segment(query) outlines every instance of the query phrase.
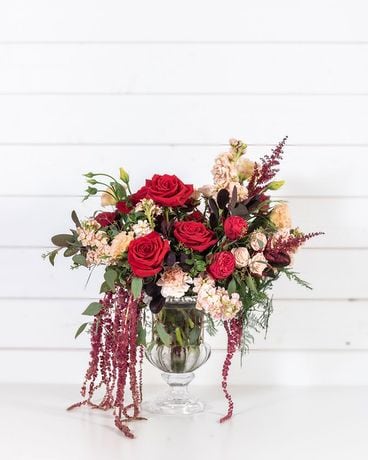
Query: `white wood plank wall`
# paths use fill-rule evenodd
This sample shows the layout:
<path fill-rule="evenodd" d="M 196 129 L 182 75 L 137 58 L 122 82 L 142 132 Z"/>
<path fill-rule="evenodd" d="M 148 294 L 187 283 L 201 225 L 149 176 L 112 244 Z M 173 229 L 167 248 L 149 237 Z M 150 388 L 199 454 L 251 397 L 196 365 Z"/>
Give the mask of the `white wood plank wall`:
<path fill-rule="evenodd" d="M 314 286 L 312 293 L 283 281 L 275 290 L 275 309 L 267 342 L 259 336 L 243 369 L 235 364 L 232 378 L 235 383 L 270 384 L 368 384 L 368 290 L 366 260 L 368 253 L 367 179 L 368 163 L 368 54 L 367 3 L 363 0 L 264 0 L 188 1 L 179 3 L 166 0 L 132 2 L 120 0 L 2 0 L 0 7 L 0 308 L 2 323 L 0 338 L 0 381 L 79 382 L 88 358 L 88 337 L 74 341 L 73 335 L 85 305 L 98 294 L 98 272 L 85 289 L 86 273 L 68 271 L 68 261 L 59 259 L 54 270 L 39 257 L 50 244 L 49 236 L 68 228 L 71 208 L 86 216 L 99 202 L 80 203 L 84 185 L 81 174 L 92 169 L 114 173 L 122 164 L 130 171 L 135 187 L 154 172 L 172 172 L 200 186 L 210 180 L 210 164 L 231 137 L 239 137 L 249 143 L 249 156 L 259 157 L 287 133 L 290 139 L 280 176 L 288 182 L 278 196 L 289 198 L 295 223 L 308 231 L 323 230 L 328 234 L 308 244 L 298 255 L 296 267 Z M 224 354 L 224 336 L 211 341 L 215 350 L 211 362 L 197 374 L 200 383 L 219 382 L 218 367 Z M 147 366 L 147 382 L 157 382 L 160 374 Z"/>

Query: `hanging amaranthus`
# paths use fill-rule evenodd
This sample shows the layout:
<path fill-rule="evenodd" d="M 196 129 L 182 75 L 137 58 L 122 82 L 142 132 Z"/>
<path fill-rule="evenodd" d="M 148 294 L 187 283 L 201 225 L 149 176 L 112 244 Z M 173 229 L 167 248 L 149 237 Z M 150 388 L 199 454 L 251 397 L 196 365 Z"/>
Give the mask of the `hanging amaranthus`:
<path fill-rule="evenodd" d="M 68 410 L 87 405 L 96 409 L 106 410 L 113 409 L 115 425 L 126 437 L 133 438 L 133 434 L 127 423 L 133 420 L 142 420 L 139 407 L 142 400 L 142 369 L 143 351 L 142 347 L 137 347 L 137 327 L 140 316 L 139 304 L 124 288 L 118 288 L 115 293 L 108 292 L 101 302 L 103 306 L 99 313 L 95 316 L 91 331 L 91 348 L 89 365 L 81 391 L 81 395 L 85 399 L 69 407 Z M 104 394 L 99 403 L 94 401 L 100 388 L 104 388 Z M 129 391 L 132 401 L 128 403 L 126 399 Z"/>

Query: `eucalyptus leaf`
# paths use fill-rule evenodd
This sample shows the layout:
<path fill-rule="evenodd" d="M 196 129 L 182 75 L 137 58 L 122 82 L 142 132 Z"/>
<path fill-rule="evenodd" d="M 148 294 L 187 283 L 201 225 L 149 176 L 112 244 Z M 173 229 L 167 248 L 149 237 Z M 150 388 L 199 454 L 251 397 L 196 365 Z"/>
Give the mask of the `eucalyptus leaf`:
<path fill-rule="evenodd" d="M 71 214 L 71 217 L 76 226 L 76 227 L 80 227 L 81 225 L 81 224 L 75 210 L 73 210 Z"/>
<path fill-rule="evenodd" d="M 72 259 L 73 261 L 76 265 L 87 266 L 86 260 L 85 256 L 84 256 L 80 254 L 75 254 Z"/>
<path fill-rule="evenodd" d="M 54 266 L 55 258 L 58 252 L 58 249 L 56 249 L 49 253 L 49 260 L 52 266 Z"/>
<path fill-rule="evenodd" d="M 86 327 L 89 323 L 83 323 L 77 330 L 75 334 L 75 339 L 84 331 Z"/>
<path fill-rule="evenodd" d="M 163 324 L 159 322 L 157 322 L 156 325 L 156 330 L 162 342 L 165 346 L 170 346 L 172 342 L 172 338 L 167 332 Z"/>
<path fill-rule="evenodd" d="M 140 297 L 142 290 L 143 283 L 143 279 L 138 277 L 133 277 L 132 280 L 131 284 L 131 288 L 134 298 L 137 299 Z"/>
<path fill-rule="evenodd" d="M 116 281 L 118 276 L 117 272 L 113 269 L 111 268 L 107 268 L 109 269 L 106 269 L 104 276 L 105 281 L 111 290 L 114 290 L 115 286 L 115 281 Z"/>
<path fill-rule="evenodd" d="M 73 235 L 67 234 L 57 234 L 52 237 L 51 240 L 54 245 L 60 247 L 68 247 L 73 241 L 74 240 Z"/>
<path fill-rule="evenodd" d="M 110 289 L 107 283 L 105 282 L 107 281 L 104 281 L 101 286 L 100 289 L 100 293 L 104 293 L 109 292 Z"/>
<path fill-rule="evenodd" d="M 98 314 L 101 310 L 103 306 L 100 302 L 91 302 L 86 309 L 82 314 L 88 316 L 94 316 Z"/>
<path fill-rule="evenodd" d="M 79 252 L 79 248 L 77 247 L 69 247 L 63 252 L 64 257 L 70 257 L 78 253 Z"/>

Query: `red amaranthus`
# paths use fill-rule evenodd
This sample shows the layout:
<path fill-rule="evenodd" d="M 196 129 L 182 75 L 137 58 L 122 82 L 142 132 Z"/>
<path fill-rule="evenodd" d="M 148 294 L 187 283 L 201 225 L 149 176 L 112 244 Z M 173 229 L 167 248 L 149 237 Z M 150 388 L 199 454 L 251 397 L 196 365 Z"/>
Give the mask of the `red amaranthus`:
<path fill-rule="evenodd" d="M 128 437 L 133 438 L 133 434 L 127 423 L 133 420 L 143 420 L 139 415 L 142 398 L 142 370 L 143 350 L 142 346 L 137 347 L 137 327 L 140 316 L 139 304 L 125 289 L 118 289 L 114 294 L 110 292 L 106 294 L 101 302 L 103 306 L 100 311 L 95 317 L 91 330 L 91 344 L 90 361 L 81 390 L 81 394 L 85 399 L 69 407 L 68 410 L 87 405 L 93 408 L 103 410 L 114 409 L 115 426 Z M 105 392 L 99 403 L 93 400 L 97 395 L 97 390 L 101 389 Z M 130 383 L 130 394 L 133 402 L 126 403 L 128 378 Z"/>

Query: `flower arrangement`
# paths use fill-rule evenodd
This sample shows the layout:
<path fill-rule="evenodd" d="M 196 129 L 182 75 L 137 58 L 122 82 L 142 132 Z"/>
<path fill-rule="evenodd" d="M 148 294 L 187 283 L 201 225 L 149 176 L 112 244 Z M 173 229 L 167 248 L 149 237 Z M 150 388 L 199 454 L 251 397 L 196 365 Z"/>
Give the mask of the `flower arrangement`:
<path fill-rule="evenodd" d="M 52 240 L 56 248 L 46 255 L 53 265 L 56 254 L 62 251 L 73 260 L 72 268 L 85 267 L 90 270 L 99 265 L 105 266 L 104 280 L 101 286 L 102 299 L 89 305 L 83 313 L 92 319 L 79 327 L 76 337 L 88 327 L 91 339 L 91 358 L 81 392 L 84 399 L 70 408 L 88 405 L 98 409 L 114 409 L 115 424 L 127 437 L 134 437 L 126 422 L 140 419 L 140 404 L 142 400 L 142 362 L 145 347 L 150 346 L 146 335 L 148 311 L 158 316 L 168 297 L 196 296 L 196 309 L 204 315 L 208 332 L 212 334 L 222 325 L 228 336 L 227 353 L 222 372 L 222 387 L 228 402 L 228 410 L 221 422 L 231 418 L 233 411 L 233 402 L 228 389 L 228 375 L 231 361 L 236 350 L 246 352 L 253 338 L 252 332 L 267 329 L 272 307 L 271 286 L 282 274 L 304 286 L 309 287 L 291 268 L 295 253 L 302 244 L 319 233 L 305 233 L 292 226 L 287 203 L 271 199 L 270 193 L 280 188 L 284 182 L 274 180 L 283 152 L 286 138 L 259 162 L 252 162 L 246 155 L 246 143 L 231 139 L 228 151 L 216 157 L 212 170 L 213 184 L 196 189 L 190 184 L 185 184 L 175 175 L 155 175 L 135 192 L 131 191 L 129 174 L 121 167 L 119 180 L 107 174 L 90 172 L 85 174 L 88 184 L 84 200 L 101 193 L 101 205 L 112 209 L 97 213 L 81 222 L 73 210 L 72 217 L 76 227 L 70 234 L 55 235 Z M 190 344 L 195 334 L 193 321 L 180 327 L 171 328 L 157 320 L 154 327 L 162 343 Z M 97 390 L 103 386 L 105 393 L 100 403 L 92 402 Z M 128 380 L 132 403 L 126 403 Z"/>

